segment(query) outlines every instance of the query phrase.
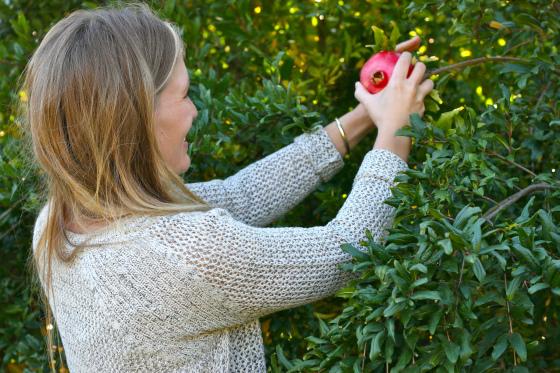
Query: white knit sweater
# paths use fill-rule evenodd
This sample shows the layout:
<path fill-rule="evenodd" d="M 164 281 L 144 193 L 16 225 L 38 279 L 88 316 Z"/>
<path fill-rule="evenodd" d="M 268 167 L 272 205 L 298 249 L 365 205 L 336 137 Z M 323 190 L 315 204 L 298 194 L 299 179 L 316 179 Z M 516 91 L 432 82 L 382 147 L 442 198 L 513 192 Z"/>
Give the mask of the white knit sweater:
<path fill-rule="evenodd" d="M 353 276 L 339 269 L 340 264 L 352 258 L 340 249 L 342 243 L 357 243 L 365 238 L 366 228 L 378 239 L 391 220 L 393 209 L 382 202 L 389 197 L 395 175 L 408 167 L 398 156 L 386 150 L 372 150 L 365 156 L 346 201 L 335 218 L 324 226 L 269 228 L 264 227 L 299 203 L 322 182 L 329 180 L 343 165 L 342 158 L 322 127 L 301 135 L 291 144 L 223 180 L 188 184 L 189 188 L 215 208 L 207 212 L 182 213 L 160 217 L 138 217 L 122 219 L 120 226 L 112 225 L 92 234 L 67 233 L 72 242 L 77 243 L 89 238 L 91 243 L 107 243 L 100 248 L 88 249 L 69 265 L 53 261 L 53 296 L 50 301 L 63 343 L 70 372 L 266 372 L 264 353 L 259 317 L 281 310 L 313 302 L 333 294 Z M 33 248 L 45 223 L 47 204 L 38 216 L 34 231 Z"/>

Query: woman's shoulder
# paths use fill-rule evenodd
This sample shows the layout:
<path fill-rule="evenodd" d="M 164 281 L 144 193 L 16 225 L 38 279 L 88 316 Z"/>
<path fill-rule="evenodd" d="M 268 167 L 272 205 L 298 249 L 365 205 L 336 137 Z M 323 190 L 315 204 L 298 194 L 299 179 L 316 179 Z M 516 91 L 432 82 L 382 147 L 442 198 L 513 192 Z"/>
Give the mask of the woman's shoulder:
<path fill-rule="evenodd" d="M 64 234 L 72 244 L 91 243 L 97 243 L 110 242 L 116 239 L 122 239 L 145 236 L 167 238 L 187 235 L 205 230 L 210 230 L 224 224 L 223 218 L 231 218 L 229 212 L 222 208 L 213 208 L 207 211 L 200 211 L 182 212 L 165 215 L 138 215 L 122 218 L 110 223 L 98 224 L 85 230 L 73 229 L 72 225 L 66 227 Z M 47 202 L 41 209 L 35 222 L 33 237 L 33 248 L 35 248 L 40 235 L 45 228 L 48 217 L 49 202 Z"/>

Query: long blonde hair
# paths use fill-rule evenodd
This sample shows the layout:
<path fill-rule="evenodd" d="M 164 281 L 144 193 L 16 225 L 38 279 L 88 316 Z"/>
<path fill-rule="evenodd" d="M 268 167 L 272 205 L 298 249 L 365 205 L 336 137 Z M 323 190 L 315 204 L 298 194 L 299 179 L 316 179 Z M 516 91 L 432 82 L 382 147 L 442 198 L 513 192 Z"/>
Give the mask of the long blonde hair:
<path fill-rule="evenodd" d="M 184 57 L 184 48 L 175 26 L 158 18 L 146 4 L 128 4 L 120 7 L 105 7 L 92 10 L 78 10 L 56 23 L 48 32 L 32 56 L 25 70 L 21 89 L 27 93 L 28 99 L 21 107 L 22 121 L 32 158 L 37 165 L 45 184 L 46 198 L 49 202 L 45 227 L 38 240 L 32 261 L 43 285 L 43 298 L 49 326 L 52 319 L 52 312 L 47 301 L 51 284 L 51 266 L 53 258 L 68 263 L 87 246 L 78 246 L 66 255 L 64 245 L 70 242 L 65 234 L 65 225 L 72 220 L 80 225 L 89 220 L 111 224 L 124 217 L 143 215 L 165 215 L 179 212 L 208 210 L 209 206 L 186 187 L 181 177 L 173 172 L 165 163 L 158 149 L 155 137 L 155 108 L 159 94 L 165 86 L 178 59 Z M 48 332 L 47 344 L 52 368 L 52 337 Z"/>

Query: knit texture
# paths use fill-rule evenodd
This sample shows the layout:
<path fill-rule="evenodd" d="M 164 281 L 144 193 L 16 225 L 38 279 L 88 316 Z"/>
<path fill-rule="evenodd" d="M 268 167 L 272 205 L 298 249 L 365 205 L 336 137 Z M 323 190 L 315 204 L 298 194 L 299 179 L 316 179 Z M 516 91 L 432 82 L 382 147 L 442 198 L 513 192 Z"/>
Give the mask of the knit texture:
<path fill-rule="evenodd" d="M 103 246 L 84 250 L 70 265 L 53 260 L 53 295 L 49 300 L 62 340 L 70 372 L 266 372 L 264 352 L 259 317 L 328 297 L 344 286 L 354 275 L 339 268 L 340 264 L 352 260 L 340 247 L 343 243 L 357 243 L 365 238 L 366 228 L 378 239 L 391 220 L 393 209 L 382 202 L 390 196 L 390 188 L 397 173 L 407 168 L 406 163 L 388 150 L 372 150 L 367 153 L 355 178 L 352 189 L 336 217 L 325 226 L 268 228 L 264 227 L 299 203 L 322 182 L 327 181 L 343 167 L 343 160 L 323 128 L 319 127 L 296 138 L 293 143 L 250 165 L 227 179 L 186 185 L 213 207 L 210 211 L 185 213 L 156 217 L 131 217 L 89 234 L 66 233 L 73 244 L 89 241 Z M 34 226 L 33 250 L 46 222 L 48 202 L 40 213 Z"/>

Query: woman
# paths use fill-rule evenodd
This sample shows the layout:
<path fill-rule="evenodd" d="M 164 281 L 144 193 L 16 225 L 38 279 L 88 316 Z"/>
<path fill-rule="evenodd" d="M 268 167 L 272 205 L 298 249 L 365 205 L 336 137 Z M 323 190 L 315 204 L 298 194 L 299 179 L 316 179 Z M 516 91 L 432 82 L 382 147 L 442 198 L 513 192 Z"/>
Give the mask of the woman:
<path fill-rule="evenodd" d="M 391 219 L 392 209 L 384 203 L 396 174 L 405 169 L 411 139 L 394 135 L 397 130 L 407 124 L 410 113 L 424 113 L 423 100 L 433 87 L 432 81 L 422 79 L 426 66 L 417 62 L 409 79 L 406 75 L 412 54 L 402 53 L 389 84 L 380 94 L 371 95 L 357 82 L 355 94 L 361 105 L 341 118 L 340 130 L 335 122 L 298 136 L 293 143 L 225 179 L 184 185 L 181 176 L 190 166 L 185 138 L 198 112 L 188 97 L 190 80 L 184 62 L 183 45 L 174 27 L 153 15 L 148 7 L 139 5 L 118 9 L 110 8 L 75 12 L 54 25 L 33 55 L 26 70 L 24 88 L 29 94 L 26 117 L 34 156 L 45 175 L 48 200 L 36 220 L 33 247 L 37 271 L 65 348 L 70 372 L 266 372 L 259 317 L 331 296 L 352 277 L 338 266 L 351 258 L 339 249 L 342 243 L 358 243 L 368 228 L 377 239 Z M 321 183 L 330 179 L 343 165 L 342 156 L 373 128 L 375 122 L 379 132 L 372 150 L 366 154 L 347 199 L 336 217 L 328 225 L 309 228 L 263 228 L 298 203 Z M 419 38 L 400 44 L 400 50 L 417 48 Z"/>

